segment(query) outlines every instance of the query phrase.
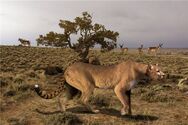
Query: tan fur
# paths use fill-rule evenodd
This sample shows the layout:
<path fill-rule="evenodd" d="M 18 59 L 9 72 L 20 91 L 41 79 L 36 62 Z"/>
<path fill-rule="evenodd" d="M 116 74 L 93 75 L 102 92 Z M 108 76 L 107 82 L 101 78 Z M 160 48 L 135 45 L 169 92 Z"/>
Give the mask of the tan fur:
<path fill-rule="evenodd" d="M 127 61 L 116 65 L 108 66 L 96 66 L 88 64 L 82 63 L 76 63 L 67 68 L 67 69 L 64 74 L 64 76 L 67 82 L 72 86 L 78 89 L 82 92 L 82 100 L 86 105 L 88 101 L 88 100 L 94 89 L 94 88 L 109 89 L 114 89 L 116 95 L 123 105 L 121 112 L 124 116 L 125 112 L 126 107 L 127 109 L 127 104 L 129 104 L 127 97 L 128 95 L 125 94 L 126 91 L 130 91 L 130 85 L 131 81 L 138 81 L 147 78 L 145 77 L 150 77 L 150 79 L 159 79 L 163 74 L 159 75 L 157 74 L 157 70 L 159 70 L 158 66 L 150 66 L 143 64 L 131 61 Z M 129 114 L 131 114 L 130 104 L 128 107 L 129 109 Z"/>
<path fill-rule="evenodd" d="M 120 101 L 122 103 L 123 107 L 121 110 L 121 114 L 125 116 L 125 111 L 128 107 L 128 113 L 131 114 L 131 105 L 130 96 L 131 90 L 140 80 L 145 79 L 156 80 L 161 78 L 165 75 L 162 73 L 157 65 L 148 65 L 131 61 L 127 61 L 114 65 L 108 66 L 94 65 L 86 63 L 79 62 L 71 65 L 65 70 L 64 75 L 65 81 L 70 85 L 81 91 L 82 94 L 81 99 L 86 106 L 88 106 L 87 104 L 90 96 L 93 92 L 95 88 L 106 89 L 114 89 L 114 91 L 116 95 Z M 94 112 L 99 110 L 93 110 Z"/>

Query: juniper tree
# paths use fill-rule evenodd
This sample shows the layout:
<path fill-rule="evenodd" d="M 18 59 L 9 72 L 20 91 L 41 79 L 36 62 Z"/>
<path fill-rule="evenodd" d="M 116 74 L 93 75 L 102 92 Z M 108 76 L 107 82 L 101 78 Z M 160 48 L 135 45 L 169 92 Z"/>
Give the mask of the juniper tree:
<path fill-rule="evenodd" d="M 89 49 L 93 47 L 98 44 L 99 45 L 100 45 L 102 51 L 108 51 L 114 49 L 116 46 L 117 36 L 118 38 L 119 34 L 120 33 L 106 29 L 105 26 L 97 23 L 93 24 L 92 17 L 88 12 L 83 12 L 82 15 L 83 16 L 77 17 L 73 20 L 75 21 L 64 20 L 60 20 L 59 24 L 60 28 L 62 28 L 64 32 L 62 34 L 51 32 L 47 33 L 45 36 L 41 35 L 38 36 L 40 37 L 36 39 L 37 41 L 37 45 L 55 46 L 62 47 L 67 46 L 79 53 L 80 57 L 84 60 L 87 56 L 89 52 Z M 71 35 L 77 35 L 77 41 L 72 41 L 71 39 Z"/>

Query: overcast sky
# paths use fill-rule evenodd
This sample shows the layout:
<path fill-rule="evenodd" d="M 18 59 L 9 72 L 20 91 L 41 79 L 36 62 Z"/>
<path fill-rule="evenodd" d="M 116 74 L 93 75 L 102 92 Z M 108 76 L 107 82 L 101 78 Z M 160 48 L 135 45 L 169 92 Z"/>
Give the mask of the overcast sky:
<path fill-rule="evenodd" d="M 78 1 L 46 1 L 42 0 L 22 1 L 15 1 L 0 0 L 0 44 L 17 45 L 19 44 L 18 39 L 19 37 L 27 39 L 31 41 L 32 45 L 36 45 L 35 39 L 41 34 L 45 34 L 50 31 L 61 32 L 63 31 L 58 25 L 60 19 L 64 19 L 73 21 L 76 16 L 80 16 L 83 11 L 87 11 L 92 14 L 94 23 L 97 23 L 105 25 L 107 29 L 111 29 L 120 33 L 118 40 L 118 43 L 124 43 L 124 45 L 131 48 L 135 48 L 144 43 L 144 47 L 159 45 L 157 43 L 164 43 L 164 48 L 188 48 L 188 0 L 181 1 L 173 0 L 163 1 L 165 0 L 155 1 L 144 0 L 124 1 Z"/>

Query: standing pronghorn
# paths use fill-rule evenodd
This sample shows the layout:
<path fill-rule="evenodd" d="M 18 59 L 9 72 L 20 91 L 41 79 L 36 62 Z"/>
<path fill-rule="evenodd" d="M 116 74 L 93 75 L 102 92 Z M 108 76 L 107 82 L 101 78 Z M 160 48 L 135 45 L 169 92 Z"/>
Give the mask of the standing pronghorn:
<path fill-rule="evenodd" d="M 29 40 L 25 40 L 20 38 L 17 40 L 20 41 L 21 44 L 18 46 L 30 46 L 30 41 Z"/>
<path fill-rule="evenodd" d="M 123 53 L 126 52 L 127 53 L 128 52 L 128 48 L 126 47 L 122 47 L 125 45 L 123 44 L 119 44 L 119 45 L 121 49 L 122 54 Z"/>
<path fill-rule="evenodd" d="M 161 48 L 163 44 L 160 44 L 156 47 L 149 47 L 148 50 L 148 54 L 152 53 L 151 52 L 155 53 L 156 56 L 158 50 L 160 49 L 158 48 Z"/>
<path fill-rule="evenodd" d="M 143 53 L 143 45 L 141 43 L 141 47 L 137 48 L 140 55 L 141 54 Z"/>

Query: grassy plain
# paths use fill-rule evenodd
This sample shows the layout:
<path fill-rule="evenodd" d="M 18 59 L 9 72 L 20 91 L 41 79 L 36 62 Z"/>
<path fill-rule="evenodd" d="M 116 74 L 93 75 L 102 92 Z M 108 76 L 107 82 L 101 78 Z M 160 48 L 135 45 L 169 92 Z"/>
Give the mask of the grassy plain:
<path fill-rule="evenodd" d="M 34 84 L 38 83 L 47 89 L 53 89 L 58 86 L 55 76 L 44 75 L 44 68 L 51 66 L 57 66 L 63 69 L 72 61 L 78 58 L 76 53 L 68 49 L 56 48 L 21 47 L 13 46 L 0 46 L 0 92 L 1 90 L 0 99 L 0 125 L 61 125 L 65 124 L 70 125 L 74 124 L 93 125 L 146 125 L 144 124 L 153 125 L 188 125 L 188 90 L 186 86 L 181 87 L 177 86 L 179 80 L 188 76 L 188 49 L 162 49 L 157 56 L 145 54 L 139 55 L 136 50 L 132 49 L 127 53 L 122 53 L 117 50 L 105 53 L 101 53 L 98 51 L 91 51 L 90 55 L 94 55 L 98 57 L 102 65 L 110 65 L 129 59 L 144 63 L 151 63 L 153 64 L 158 63 L 162 68 L 162 69 L 167 75 L 166 80 L 159 82 L 153 82 L 148 85 L 139 85 L 132 90 L 132 108 L 133 116 L 120 116 L 119 111 L 121 104 L 114 94 L 113 90 L 107 90 L 103 91 L 96 89 L 90 100 L 91 105 L 94 105 L 100 108 L 101 112 L 97 114 L 93 114 L 85 111 L 83 107 L 75 100 L 77 99 L 68 102 L 67 103 L 62 94 L 61 102 L 67 107 L 68 111 L 63 113 L 44 114 L 36 111 L 37 108 L 43 110 L 53 111 L 57 109 L 57 98 L 48 100 L 43 99 L 37 96 L 33 89 Z"/>

